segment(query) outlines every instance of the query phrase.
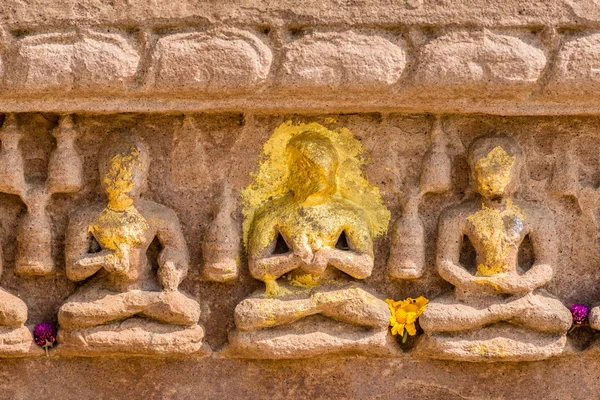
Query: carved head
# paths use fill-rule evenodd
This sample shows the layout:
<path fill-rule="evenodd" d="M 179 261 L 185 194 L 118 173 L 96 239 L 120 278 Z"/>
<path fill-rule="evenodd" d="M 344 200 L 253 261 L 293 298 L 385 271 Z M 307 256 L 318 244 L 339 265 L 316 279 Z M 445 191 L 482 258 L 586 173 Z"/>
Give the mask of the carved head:
<path fill-rule="evenodd" d="M 521 168 L 523 163 L 523 153 L 521 147 L 513 138 L 505 136 L 484 136 L 475 140 L 468 149 L 468 161 L 471 171 L 472 183 L 476 192 L 489 199 L 499 199 L 505 196 L 509 196 L 516 191 Z"/>
<path fill-rule="evenodd" d="M 103 143 L 99 157 L 99 167 L 101 182 L 108 198 L 109 207 L 116 210 L 123 210 L 133 205 L 133 199 L 137 197 L 146 190 L 149 165 L 149 150 L 144 141 L 139 136 L 130 136 L 118 132 L 110 135 Z"/>
<path fill-rule="evenodd" d="M 336 192 L 336 177 L 338 165 L 338 155 L 330 139 L 317 133 L 311 132 L 306 132 L 293 137 L 288 143 L 286 149 L 286 160 L 289 170 L 287 185 L 298 201 L 309 204 L 316 203 L 320 200 Z"/>

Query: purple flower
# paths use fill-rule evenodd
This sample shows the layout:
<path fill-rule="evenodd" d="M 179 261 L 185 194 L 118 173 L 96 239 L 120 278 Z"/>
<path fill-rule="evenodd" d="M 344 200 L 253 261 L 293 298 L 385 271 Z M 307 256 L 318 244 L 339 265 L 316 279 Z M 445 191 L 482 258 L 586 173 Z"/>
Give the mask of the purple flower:
<path fill-rule="evenodd" d="M 573 304 L 570 308 L 572 315 L 574 325 L 586 325 L 588 322 L 588 318 L 590 310 L 588 307 L 582 304 Z"/>
<path fill-rule="evenodd" d="M 57 331 L 57 327 L 53 324 L 48 322 L 44 322 L 39 324 L 34 327 L 34 339 L 37 345 L 44 348 L 48 355 L 48 348 L 53 346 L 56 341 Z"/>

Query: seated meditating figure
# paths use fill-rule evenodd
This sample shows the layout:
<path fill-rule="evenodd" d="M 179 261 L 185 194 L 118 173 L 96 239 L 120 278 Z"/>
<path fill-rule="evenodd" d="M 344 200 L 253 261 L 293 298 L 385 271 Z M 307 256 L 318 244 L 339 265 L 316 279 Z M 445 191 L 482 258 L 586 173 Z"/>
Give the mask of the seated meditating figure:
<path fill-rule="evenodd" d="M 26 305 L 23 300 L 5 290 L 0 287 L 0 358 L 25 356 L 37 353 L 43 354 L 43 351 L 34 344 L 32 335 L 28 328 L 24 325 L 28 317 L 28 310 Z M 2 271 L 2 255 L 0 249 L 0 275 Z"/>
<path fill-rule="evenodd" d="M 437 268 L 441 277 L 455 286 L 454 291 L 432 300 L 419 320 L 425 334 L 417 349 L 424 354 L 438 358 L 473 360 L 530 360 L 543 359 L 562 352 L 566 344 L 566 333 L 572 322 L 569 310 L 557 299 L 540 289 L 552 279 L 557 249 L 552 211 L 541 206 L 514 198 L 523 161 L 522 150 L 513 138 L 497 136 L 485 136 L 474 141 L 469 150 L 468 157 L 475 196 L 458 205 L 445 210 L 440 217 L 438 229 Z M 465 237 L 471 242 L 476 254 L 476 274 L 472 274 L 459 262 L 462 244 Z M 524 272 L 518 264 L 518 250 L 528 236 L 536 259 L 530 269 Z"/>
<path fill-rule="evenodd" d="M 372 221 L 368 212 L 341 192 L 339 185 L 341 178 L 338 173 L 340 162 L 336 149 L 330 137 L 310 129 L 310 125 L 286 126 L 297 129 L 282 152 L 288 174 L 282 186 L 274 191 L 281 194 L 270 198 L 256 209 L 249 228 L 248 239 L 249 267 L 253 277 L 266 283 L 266 291 L 258 291 L 237 305 L 235 312 L 236 330 L 229 335 L 230 346 L 223 351 L 223 357 L 266 358 L 300 358 L 332 353 L 357 353 L 377 355 L 390 355 L 398 351 L 388 332 L 390 314 L 387 304 L 375 294 L 365 288 L 356 281 L 370 276 L 374 265 Z M 374 198 L 371 207 L 384 207 L 383 215 L 389 216 L 380 199 Z M 335 132 L 329 131 L 317 124 L 311 124 L 334 136 Z"/>
<path fill-rule="evenodd" d="M 204 354 L 207 350 L 203 344 L 204 330 L 198 324 L 201 309 L 196 301 L 178 291 L 178 286 L 187 274 L 188 266 L 187 248 L 177 216 L 171 209 L 140 197 L 146 188 L 149 165 L 149 150 L 139 137 L 114 134 L 102 146 L 99 157 L 99 168 L 102 186 L 106 192 L 107 202 L 92 204 L 75 211 L 70 218 L 66 235 L 66 275 L 72 281 L 86 281 L 61 307 L 58 314 L 60 329 L 58 340 L 63 351 L 86 355 L 98 353 L 169 355 L 174 354 Z M 147 254 L 149 247 L 156 237 L 161 246 L 157 272 Z"/>

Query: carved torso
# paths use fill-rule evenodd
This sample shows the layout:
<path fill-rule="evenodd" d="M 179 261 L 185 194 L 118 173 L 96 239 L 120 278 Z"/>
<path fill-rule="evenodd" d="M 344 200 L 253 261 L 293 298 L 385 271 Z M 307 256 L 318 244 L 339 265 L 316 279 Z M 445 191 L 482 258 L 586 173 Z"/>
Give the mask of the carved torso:
<path fill-rule="evenodd" d="M 115 257 L 129 264 L 128 270 L 122 274 L 110 273 L 102 269 L 97 275 L 96 279 L 101 280 L 103 285 L 112 290 L 122 291 L 135 290 L 158 290 L 158 283 L 150 261 L 147 255 L 147 251 L 157 233 L 157 222 L 161 217 L 155 213 L 155 208 L 160 206 L 151 202 L 139 200 L 130 209 L 120 212 L 105 207 L 98 213 L 99 206 L 95 206 L 87 229 L 103 250 L 114 250 Z"/>
<path fill-rule="evenodd" d="M 275 243 L 279 235 L 283 238 L 291 253 L 306 246 L 314 253 L 322 248 L 334 248 L 341 235 L 345 233 L 351 249 L 358 252 L 369 252 L 371 248 L 371 237 L 366 220 L 358 208 L 350 202 L 336 196 L 331 198 L 323 204 L 312 206 L 305 206 L 294 201 L 290 195 L 266 205 L 258 214 L 251 232 L 251 245 L 250 252 L 252 257 L 269 257 L 275 250 Z M 329 266 L 321 278 L 331 278 L 345 275 L 336 269 Z M 300 269 L 287 275 L 293 276 L 306 273 Z"/>
<path fill-rule="evenodd" d="M 487 207 L 483 204 L 479 205 L 477 211 L 469 210 L 470 214 L 466 218 L 464 232 L 472 243 L 476 251 L 477 276 L 492 276 L 499 273 L 517 273 L 517 256 L 519 247 L 529 231 L 529 227 L 525 210 L 510 198 L 504 205 L 498 208 Z"/>

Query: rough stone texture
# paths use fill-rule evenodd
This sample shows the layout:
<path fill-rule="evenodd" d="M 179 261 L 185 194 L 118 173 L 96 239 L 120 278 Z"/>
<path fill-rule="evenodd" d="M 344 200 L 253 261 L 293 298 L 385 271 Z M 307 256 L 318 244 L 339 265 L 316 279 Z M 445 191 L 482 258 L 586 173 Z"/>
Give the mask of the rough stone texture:
<path fill-rule="evenodd" d="M 401 352 L 398 345 L 386 329 L 372 330 L 359 327 L 350 327 L 344 323 L 340 323 L 321 317 L 317 316 L 307 318 L 291 326 L 285 326 L 262 331 L 234 331 L 229 336 L 229 344 L 215 357 L 222 358 L 284 359 L 296 359 L 316 357 L 328 354 L 335 356 L 352 354 L 365 356 L 378 357 L 400 356 Z"/>
<path fill-rule="evenodd" d="M 73 90 L 80 90 L 88 92 L 99 92 L 124 91 L 132 86 L 139 63 L 139 54 L 122 36 L 115 34 L 105 34 L 91 31 L 82 34 L 70 33 L 56 33 L 33 35 L 18 41 L 15 45 L 14 62 L 9 80 L 11 88 L 35 93 L 52 92 L 69 92 Z"/>
<path fill-rule="evenodd" d="M 525 329 L 513 326 L 500 325 L 484 328 L 480 330 L 471 332 L 465 337 L 458 337 L 452 334 L 433 335 L 425 334 L 414 353 L 423 356 L 449 360 L 458 359 L 465 361 L 490 362 L 532 361 L 545 359 L 552 356 L 568 353 L 566 336 L 562 335 L 554 335 L 550 334 L 540 335 Z"/>
<path fill-rule="evenodd" d="M 406 65 L 406 56 L 404 50 L 399 46 L 382 37 L 374 35 L 360 35 L 350 31 L 338 33 L 314 33 L 293 42 L 284 49 L 285 54 L 282 64 L 283 76 L 281 80 L 286 84 L 304 88 L 321 88 L 325 90 L 338 89 L 378 90 L 395 84 L 399 79 Z"/>
<path fill-rule="evenodd" d="M 513 96 L 532 91 L 546 63 L 546 59 L 543 50 L 526 43 L 518 37 L 498 34 L 486 30 L 471 32 L 465 31 L 451 32 L 435 39 L 423 46 L 418 57 L 419 63 L 415 77 L 415 84 L 421 94 L 435 97 L 440 96 L 440 91 L 447 91 L 450 97 L 460 97 L 468 93 L 478 96 L 484 94 L 506 95 Z"/>
<path fill-rule="evenodd" d="M 103 140 L 114 128 L 126 128 L 128 133 L 141 135 L 148 143 L 152 160 L 146 197 L 174 209 L 181 220 L 190 255 L 190 274 L 182 283 L 182 289 L 200 302 L 202 310 L 200 322 L 206 329 L 206 341 L 216 352 L 228 343 L 227 333 L 234 325 L 234 307 L 261 285 L 249 276 L 246 258 L 242 255 L 239 280 L 230 285 L 206 282 L 202 278 L 202 243 L 220 200 L 221 190 L 211 182 L 219 182 L 226 174 L 234 196 L 252 180 L 248 173 L 255 170 L 262 144 L 279 124 L 291 118 L 302 123 L 316 121 L 331 127 L 348 127 L 361 141 L 371 162 L 364 168 L 368 178 L 379 186 L 394 219 L 399 218 L 401 209 L 396 200 L 404 182 L 412 186 L 419 184 L 422 158 L 430 147 L 428 141 L 433 121 L 427 114 L 358 114 L 348 115 L 281 115 L 190 114 L 200 137 L 207 138 L 196 145 L 205 153 L 205 165 L 216 165 L 224 159 L 236 161 L 231 170 L 205 167 L 202 185 L 181 188 L 173 176 L 173 153 L 181 151 L 176 138 L 182 117 L 152 114 L 76 115 L 72 119 L 79 135 L 76 144 L 82 158 L 84 187 L 78 194 L 54 197 L 48 207 L 52 225 L 56 274 L 46 278 L 21 278 L 14 274 L 16 226 L 24 207 L 16 197 L 2 194 L 0 204 L 5 270 L 1 280 L 2 287 L 19 296 L 29 307 L 28 325 L 55 319 L 60 305 L 78 287 L 65 277 L 63 251 L 68 212 L 73 208 L 102 199 L 97 168 L 97 154 Z M 2 386 L 6 397 L 20 398 L 52 394 L 73 398 L 100 393 L 106 398 L 117 395 L 212 398 L 215 392 L 227 398 L 242 393 L 258 398 L 291 396 L 397 398 L 399 392 L 418 398 L 510 398 L 514 396 L 557 398 L 590 398 L 597 390 L 593 371 L 598 367 L 593 352 L 582 352 L 597 336 L 582 327 L 569 336 L 570 356 L 532 363 L 497 363 L 483 366 L 449 362 L 427 361 L 410 352 L 392 360 L 371 357 L 329 358 L 289 361 L 234 361 L 211 358 L 164 361 L 95 358 L 77 359 L 62 356 L 58 346 L 49 359 L 4 361 L 1 368 L 6 379 Z M 600 164 L 594 147 L 600 127 L 598 117 L 507 117 L 455 115 L 441 118 L 453 167 L 452 192 L 426 195 L 419 208 L 426 238 L 436 238 L 437 219 L 442 209 L 460 200 L 469 186 L 464 149 L 482 133 L 503 132 L 515 137 L 527 154 L 519 197 L 545 204 L 555 215 L 558 239 L 558 258 L 555 276 L 547 288 L 566 305 L 576 302 L 595 304 L 600 296 L 597 287 L 600 254 L 595 243 L 598 230 L 593 215 L 598 196 L 594 194 Z M 388 280 L 385 267 L 390 246 L 389 238 L 376 241 L 375 268 L 366 285 L 393 299 L 424 295 L 431 299 L 451 289 L 439 276 L 434 267 L 435 241 L 426 239 L 424 277 L 409 282 Z M 55 115 L 35 113 L 15 116 L 23 135 L 21 146 L 29 179 L 43 179 L 54 142 L 51 132 L 59 124 Z M 577 173 L 561 180 L 576 188 L 583 211 L 579 208 L 577 197 L 554 194 L 556 166 L 564 160 L 556 155 L 569 142 L 571 165 Z M 526 246 L 520 254 L 521 264 L 526 266 L 533 258 Z M 20 376 L 46 376 L 44 385 Z M 403 349 L 417 349 L 418 344 L 411 337 Z M 464 249 L 463 262 L 473 261 L 470 249 Z M 233 214 L 239 219 L 239 201 Z M 540 380 L 548 385 L 538 389 Z M 579 371 L 574 381 L 572 371 Z M 385 138 L 386 146 L 378 145 Z"/>
<path fill-rule="evenodd" d="M 107 355 L 148 356 L 184 356 L 189 357 L 210 355 L 210 349 L 203 344 L 204 334 L 203 328 L 197 325 L 190 328 L 169 326 L 157 323 L 149 323 L 141 319 L 131 318 L 120 322 L 114 323 L 107 326 L 101 326 L 78 331 L 60 331 L 58 340 L 65 345 L 59 348 L 62 355 L 76 355 L 90 357 Z"/>
<path fill-rule="evenodd" d="M 545 207 L 554 215 L 557 253 L 553 277 L 544 288 L 564 305 L 583 303 L 594 306 L 600 302 L 599 269 L 600 108 L 596 71 L 600 8 L 594 0 L 505 1 L 473 0 L 399 0 L 299 2 L 295 0 L 195 1 L 6 0 L 0 3 L 0 114 L 5 115 L 0 140 L 0 217 L 3 269 L 0 286 L 28 307 L 25 327 L 0 329 L 0 351 L 11 358 L 1 360 L 0 398 L 20 399 L 41 398 L 254 398 L 587 399 L 597 397 L 600 338 L 589 326 L 545 339 L 516 327 L 485 328 L 458 341 L 452 334 L 427 334 L 391 343 L 402 348 L 401 354 L 335 355 L 305 359 L 310 351 L 293 360 L 220 359 L 233 334 L 236 305 L 265 286 L 250 275 L 240 239 L 242 220 L 239 192 L 251 182 L 264 143 L 279 125 L 289 120 L 351 130 L 363 145 L 366 177 L 379 188 L 397 229 L 374 241 L 374 269 L 363 285 L 389 299 L 423 296 L 433 299 L 454 289 L 436 271 L 437 226 L 441 212 L 471 194 L 466 150 L 475 138 L 492 133 L 514 137 L 523 148 L 525 159 L 517 199 Z M 84 332 L 90 353 L 58 345 L 47 359 L 41 349 L 25 343 L 34 324 L 56 320 L 60 306 L 82 286 L 66 277 L 65 238 L 70 211 L 89 204 L 105 202 L 97 165 L 103 141 L 116 130 L 143 137 L 150 147 L 149 185 L 144 198 L 168 207 L 179 218 L 189 254 L 189 273 L 179 287 L 201 305 L 199 323 L 182 334 L 184 344 L 173 351 L 172 342 L 161 342 L 177 328 L 131 319 L 111 331 L 127 330 L 127 343 L 97 332 Z M 525 273 L 537 256 L 530 239 L 523 239 L 517 261 Z M 460 264 L 476 269 L 475 249 L 465 244 L 461 249 Z M 159 242 L 152 242 L 147 253 L 154 269 L 158 269 Z M 522 360 L 539 359 L 540 348 L 552 359 L 509 363 L 515 350 Z M 471 361 L 496 361 L 492 363 L 435 360 L 441 353 Z M 391 267 L 407 254 L 415 261 L 398 270 Z M 303 338 L 284 336 L 292 354 Z M 12 341 L 18 343 L 17 355 L 2 346 Z M 598 308 L 592 315 L 592 327 L 598 328 Z M 316 333 L 330 340 L 323 323 Z M 127 352 L 151 357 L 122 358 Z M 334 338 L 345 352 L 341 333 Z M 393 243 L 408 250 L 393 253 Z M 148 352 L 149 340 L 158 350 Z"/>
<path fill-rule="evenodd" d="M 187 33 L 170 35 L 159 39 L 155 47 L 152 58 L 152 64 L 150 72 L 149 85 L 153 85 L 160 91 L 185 91 L 189 92 L 206 91 L 217 91 L 221 93 L 229 91 L 247 91 L 257 87 L 264 82 L 269 73 L 272 60 L 271 50 L 252 33 L 235 29 L 223 29 L 200 33 Z"/>
<path fill-rule="evenodd" d="M 600 34 L 594 34 L 570 39 L 561 47 L 557 55 L 553 73 L 547 88 L 548 91 L 556 96 L 576 96 L 587 95 L 593 97 L 600 87 L 599 83 L 600 79 L 600 72 L 598 46 L 600 42 Z"/>

